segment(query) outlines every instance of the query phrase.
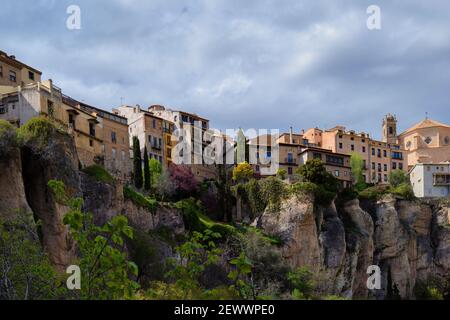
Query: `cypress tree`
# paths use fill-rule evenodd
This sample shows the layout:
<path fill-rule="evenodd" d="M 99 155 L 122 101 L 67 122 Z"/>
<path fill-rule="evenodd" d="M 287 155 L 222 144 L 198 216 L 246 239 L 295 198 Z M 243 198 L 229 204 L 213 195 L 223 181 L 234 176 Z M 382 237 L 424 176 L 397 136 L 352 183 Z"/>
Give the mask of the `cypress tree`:
<path fill-rule="evenodd" d="M 142 162 L 139 139 L 135 135 L 133 138 L 133 154 L 134 174 L 134 184 L 136 188 L 141 189 L 143 185 L 142 166 Z"/>
<path fill-rule="evenodd" d="M 144 152 L 144 188 L 147 192 L 148 191 L 151 189 L 151 178 L 149 162 L 148 154 L 146 146 L 145 145 Z"/>

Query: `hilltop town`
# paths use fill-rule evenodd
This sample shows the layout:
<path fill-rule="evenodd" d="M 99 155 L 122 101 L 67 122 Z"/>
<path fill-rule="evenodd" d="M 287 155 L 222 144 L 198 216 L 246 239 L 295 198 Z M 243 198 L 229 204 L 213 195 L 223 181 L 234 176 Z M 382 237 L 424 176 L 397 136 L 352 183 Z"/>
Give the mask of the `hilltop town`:
<path fill-rule="evenodd" d="M 165 170 L 174 164 L 174 158 L 179 156 L 174 149 L 179 140 L 174 138 L 174 132 L 185 127 L 199 130 L 200 148 L 191 151 L 193 160 L 197 154 L 203 160 L 207 144 L 201 139 L 208 134 L 219 138 L 224 151 L 238 149 L 239 140 L 216 131 L 210 132 L 210 120 L 184 110 L 173 110 L 160 105 L 155 105 L 145 108 L 123 105 L 107 111 L 68 96 L 51 80 L 42 80 L 42 72 L 18 60 L 12 55 L 0 51 L 0 117 L 18 128 L 34 117 L 45 116 L 61 124 L 74 139 L 81 167 L 85 168 L 94 165 L 101 165 L 117 178 L 125 182 L 130 181 L 133 174 L 133 138 L 138 137 L 141 152 L 139 159 L 144 159 L 144 152 L 148 158 L 157 160 Z M 256 178 L 275 175 L 279 170 L 287 181 L 293 179 L 299 167 L 314 159 L 320 159 L 328 171 L 346 188 L 356 183 L 356 177 L 352 174 L 351 155 L 358 154 L 362 161 L 362 178 L 365 183 L 384 185 L 389 184 L 389 177 L 392 171 L 399 170 L 410 173 L 410 178 L 416 197 L 447 197 L 450 193 L 450 126 L 427 118 L 401 133 L 397 133 L 397 118 L 389 113 L 382 119 L 382 141 L 374 140 L 369 133 L 350 130 L 338 125 L 331 129 L 313 128 L 299 132 L 289 132 L 276 135 L 263 135 L 241 139 L 246 145 L 246 156 L 240 160 L 250 162 Z M 219 173 L 217 166 L 193 161 L 188 167 L 198 182 L 216 179 Z M 225 161 L 230 170 L 240 162 L 234 156 L 231 164 Z M 276 171 L 265 170 L 274 162 L 278 165 Z M 193 143 L 196 138 L 192 135 Z"/>

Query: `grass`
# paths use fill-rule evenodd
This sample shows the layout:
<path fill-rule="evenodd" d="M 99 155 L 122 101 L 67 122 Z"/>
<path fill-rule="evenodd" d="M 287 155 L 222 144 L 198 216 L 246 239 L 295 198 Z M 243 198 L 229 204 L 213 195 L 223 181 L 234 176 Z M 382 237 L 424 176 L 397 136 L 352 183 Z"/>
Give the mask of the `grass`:
<path fill-rule="evenodd" d="M 124 195 L 125 199 L 128 199 L 138 206 L 145 208 L 152 212 L 154 212 L 157 207 L 158 203 L 157 200 L 149 197 L 147 197 L 129 187 L 130 186 L 125 186 L 123 190 Z"/>
<path fill-rule="evenodd" d="M 101 182 L 110 183 L 114 182 L 114 178 L 111 175 L 106 169 L 99 165 L 93 165 L 83 169 L 82 171 L 91 177 Z"/>

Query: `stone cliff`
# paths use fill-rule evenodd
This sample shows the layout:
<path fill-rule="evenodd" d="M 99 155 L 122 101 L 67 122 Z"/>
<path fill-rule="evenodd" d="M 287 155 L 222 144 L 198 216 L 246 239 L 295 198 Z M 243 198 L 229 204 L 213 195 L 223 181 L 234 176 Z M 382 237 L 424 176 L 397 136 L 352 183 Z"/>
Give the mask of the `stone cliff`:
<path fill-rule="evenodd" d="M 258 218 L 256 224 L 269 234 L 281 238 L 283 242 L 282 251 L 285 258 L 292 267 L 307 265 L 321 274 L 325 280 L 324 290 L 329 293 L 343 295 L 349 298 L 371 298 L 384 299 L 387 295 L 389 282 L 396 287 L 402 298 L 414 298 L 414 289 L 417 283 L 426 282 L 432 278 L 444 277 L 450 270 L 450 249 L 449 206 L 433 203 L 401 200 L 389 195 L 373 203 L 361 205 L 357 199 L 348 201 L 337 208 L 334 203 L 327 207 L 315 206 L 312 198 L 298 199 L 295 195 L 283 202 L 280 210 L 276 212 L 266 212 Z M 381 290 L 368 290 L 366 284 L 368 276 L 366 272 L 369 265 L 378 265 L 381 270 Z"/>

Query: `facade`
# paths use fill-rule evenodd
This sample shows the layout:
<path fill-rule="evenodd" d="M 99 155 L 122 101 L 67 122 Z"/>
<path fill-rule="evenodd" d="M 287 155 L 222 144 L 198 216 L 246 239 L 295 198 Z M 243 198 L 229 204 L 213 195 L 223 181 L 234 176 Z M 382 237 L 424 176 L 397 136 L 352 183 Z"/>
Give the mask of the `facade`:
<path fill-rule="evenodd" d="M 315 147 L 303 147 L 299 154 L 299 165 L 304 165 L 307 161 L 317 159 L 321 160 L 324 164 L 327 171 L 340 181 L 343 187 L 350 187 L 352 184 L 352 176 L 350 162 L 350 156 L 346 154 L 335 153 L 329 150 Z"/>
<path fill-rule="evenodd" d="M 208 165 L 203 163 L 203 155 L 207 142 L 203 138 L 209 129 L 209 120 L 192 113 L 189 113 L 184 111 L 167 109 L 163 106 L 159 105 L 153 105 L 148 108 L 148 112 L 169 122 L 169 123 L 173 123 L 173 130 L 181 129 L 185 129 L 186 125 L 192 126 L 193 133 L 191 131 L 193 146 L 191 164 L 189 165 L 193 173 L 198 179 L 200 181 L 218 178 L 217 177 L 217 169 L 215 165 Z M 171 142 L 170 150 L 171 148 L 170 159 L 168 157 L 166 161 L 171 163 L 175 155 L 172 150 L 178 141 L 176 142 L 171 132 Z M 202 148 L 197 150 L 195 147 L 196 143 Z M 199 159 L 201 161 L 195 161 L 195 159 Z M 198 128 L 194 128 L 195 125 Z"/>
<path fill-rule="evenodd" d="M 166 141 L 164 139 L 163 129 L 164 119 L 142 109 L 138 106 L 122 106 L 112 111 L 115 112 L 114 113 L 128 119 L 129 141 L 130 146 L 132 146 L 132 140 L 134 136 L 137 136 L 139 140 L 142 154 L 144 152 L 144 148 L 147 147 L 149 159 L 153 158 L 159 161 L 164 166 L 164 145 Z"/>
<path fill-rule="evenodd" d="M 419 163 L 413 166 L 409 174 L 410 179 L 415 196 L 420 198 L 427 197 L 433 198 L 440 197 L 450 197 L 450 162 L 445 163 Z"/>
<path fill-rule="evenodd" d="M 363 173 L 366 183 L 372 183 L 387 184 L 390 171 L 398 169 L 406 171 L 407 167 L 406 152 L 395 142 L 396 124 L 396 120 L 389 114 L 384 120 L 384 131 L 386 135 L 383 134 L 383 141 L 374 140 L 366 133 L 357 133 L 353 130 L 347 131 L 345 127 L 339 126 L 324 131 L 317 128 L 311 129 L 305 132 L 305 137 L 312 143 L 325 149 L 331 150 L 335 153 L 350 155 L 357 152 L 362 158 L 364 163 L 364 169 Z"/>
<path fill-rule="evenodd" d="M 408 159 L 408 167 L 410 168 L 419 163 L 439 163 L 447 161 L 450 161 L 450 126 L 427 118 L 423 120 L 399 135 L 398 138 L 400 145 L 406 150 Z"/>
<path fill-rule="evenodd" d="M 130 149 L 127 119 L 117 115 L 80 102 L 75 106 L 81 110 L 96 116 L 101 135 L 102 145 L 101 155 L 99 159 L 106 169 L 116 177 L 125 181 L 130 179 L 131 177 L 132 166 L 130 156 Z"/>
<path fill-rule="evenodd" d="M 9 55 L 2 51 L 0 51 L 0 86 L 13 86 L 11 87 L 22 86 L 32 83 L 41 81 L 41 77 L 42 73 L 38 70 L 27 65 L 17 60 L 14 55 Z"/>

